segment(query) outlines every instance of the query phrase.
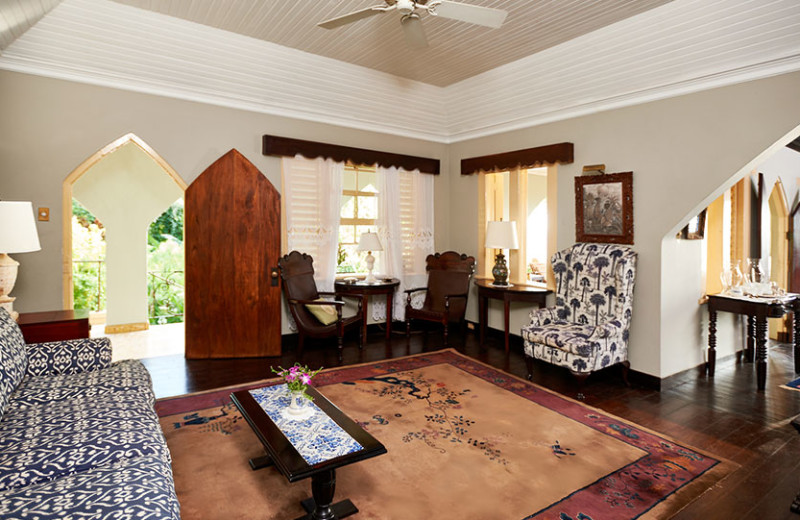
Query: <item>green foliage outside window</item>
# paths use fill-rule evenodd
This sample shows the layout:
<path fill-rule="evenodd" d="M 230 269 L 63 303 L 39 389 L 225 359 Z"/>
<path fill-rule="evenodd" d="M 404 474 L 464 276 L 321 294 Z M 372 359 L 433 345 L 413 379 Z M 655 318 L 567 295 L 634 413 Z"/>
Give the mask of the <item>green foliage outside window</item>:
<path fill-rule="evenodd" d="M 105 258 L 106 246 L 104 234 L 105 230 L 101 222 L 73 199 L 72 236 L 73 252 L 73 286 L 74 308 L 96 311 L 105 309 L 106 304 L 105 289 Z"/>
<path fill-rule="evenodd" d="M 162 235 L 161 240 L 156 247 L 151 247 L 148 256 L 148 298 L 149 316 L 151 324 L 158 324 L 182 322 L 184 311 L 184 259 L 182 242 L 170 235 Z"/>
<path fill-rule="evenodd" d="M 156 247 L 167 239 L 167 237 L 173 237 L 179 243 L 183 243 L 183 231 L 184 209 L 183 199 L 179 199 L 155 220 L 151 224 L 148 231 L 148 245 L 152 248 Z"/>
<path fill-rule="evenodd" d="M 182 322 L 184 311 L 184 264 L 183 231 L 184 206 L 183 199 L 179 199 L 151 223 L 148 232 L 148 256 L 147 260 L 148 280 L 148 305 L 150 324 L 158 324 Z"/>
<path fill-rule="evenodd" d="M 148 256 L 147 260 L 148 278 L 147 296 L 150 320 L 152 324 L 183 322 L 184 304 L 183 199 L 179 199 L 155 220 L 148 229 Z M 95 311 L 104 310 L 106 305 L 105 285 L 106 281 L 105 258 L 106 254 L 105 231 L 102 223 L 87 209 L 73 198 L 72 232 L 73 236 L 73 285 L 74 307 Z"/>

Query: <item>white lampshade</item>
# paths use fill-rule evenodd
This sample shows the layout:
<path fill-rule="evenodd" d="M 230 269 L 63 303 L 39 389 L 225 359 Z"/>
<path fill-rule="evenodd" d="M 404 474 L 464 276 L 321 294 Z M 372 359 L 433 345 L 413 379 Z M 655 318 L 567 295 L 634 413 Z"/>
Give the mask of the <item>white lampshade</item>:
<path fill-rule="evenodd" d="M 516 222 L 512 221 L 491 221 L 487 223 L 485 247 L 492 249 L 515 249 L 519 248 L 516 225 Z"/>
<path fill-rule="evenodd" d="M 383 249 L 380 241 L 376 232 L 366 232 L 361 234 L 357 248 L 358 251 L 382 251 Z"/>
<path fill-rule="evenodd" d="M 23 253 L 41 250 L 33 209 L 32 202 L 8 201 L 0 201 L 0 253 Z"/>

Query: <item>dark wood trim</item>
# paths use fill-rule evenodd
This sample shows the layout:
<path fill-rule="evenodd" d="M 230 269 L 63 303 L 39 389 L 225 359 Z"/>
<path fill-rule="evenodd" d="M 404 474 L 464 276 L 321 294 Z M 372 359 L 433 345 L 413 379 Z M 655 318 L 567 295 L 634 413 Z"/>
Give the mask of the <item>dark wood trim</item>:
<path fill-rule="evenodd" d="M 762 237 L 761 234 L 762 210 L 765 200 L 765 194 L 764 177 L 763 173 L 759 173 L 756 182 L 754 203 L 751 207 L 750 234 L 750 258 L 761 258 Z"/>
<path fill-rule="evenodd" d="M 688 223 L 677 235 L 677 238 L 687 240 L 700 240 L 704 239 L 706 218 L 707 208 L 701 211 L 697 216 L 697 230 L 694 232 L 690 232 Z"/>
<path fill-rule="evenodd" d="M 409 171 L 416 169 L 423 173 L 438 175 L 440 171 L 440 160 L 386 152 L 297 139 L 268 135 L 263 135 L 262 148 L 263 155 L 273 156 L 292 157 L 298 154 L 310 159 L 321 157 L 329 158 L 337 161 L 365 165 L 377 164 L 383 167 L 400 167 Z"/>
<path fill-rule="evenodd" d="M 574 143 L 561 143 L 485 156 L 461 159 L 461 175 L 468 175 L 480 172 L 489 173 L 508 170 L 515 168 L 530 168 L 558 164 L 568 164 L 574 162 Z"/>
<path fill-rule="evenodd" d="M 649 390 L 658 391 L 664 390 L 665 379 L 642 372 L 630 369 L 628 374 L 628 378 L 630 382 L 638 387 L 645 388 Z M 689 370 L 697 370 L 695 367 Z"/>

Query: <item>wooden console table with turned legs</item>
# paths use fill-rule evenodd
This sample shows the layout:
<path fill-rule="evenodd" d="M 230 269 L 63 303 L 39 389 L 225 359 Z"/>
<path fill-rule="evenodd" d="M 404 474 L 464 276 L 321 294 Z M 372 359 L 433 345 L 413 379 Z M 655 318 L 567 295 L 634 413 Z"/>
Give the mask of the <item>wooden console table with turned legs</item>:
<path fill-rule="evenodd" d="M 504 309 L 504 342 L 505 352 L 509 353 L 510 302 L 521 302 L 538 305 L 538 307 L 545 307 L 547 295 L 553 292 L 545 288 L 523 285 L 495 286 L 490 279 L 475 279 L 474 282 L 478 289 L 479 307 L 479 323 L 480 345 L 485 343 L 485 332 L 488 321 L 488 298 L 497 299 L 503 301 Z"/>
<path fill-rule="evenodd" d="M 745 351 L 745 359 L 752 362 L 755 357 L 757 382 L 757 389 L 762 392 L 765 388 L 767 365 L 767 318 L 782 318 L 788 311 L 794 314 L 793 348 L 795 372 L 800 374 L 800 348 L 797 343 L 800 332 L 800 295 L 794 294 L 778 297 L 737 297 L 718 294 L 708 296 L 709 329 L 708 348 L 708 359 L 706 365 L 706 370 L 710 378 L 714 376 L 716 357 L 716 329 L 717 311 L 746 315 L 748 320 L 747 333 L 747 347 Z"/>

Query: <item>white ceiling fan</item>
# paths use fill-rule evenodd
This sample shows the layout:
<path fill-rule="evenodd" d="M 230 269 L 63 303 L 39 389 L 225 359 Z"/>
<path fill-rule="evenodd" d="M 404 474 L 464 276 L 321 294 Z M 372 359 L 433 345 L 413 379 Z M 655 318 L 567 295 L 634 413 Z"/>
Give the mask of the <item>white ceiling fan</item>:
<path fill-rule="evenodd" d="M 446 0 L 384 0 L 385 5 L 373 6 L 321 22 L 318 26 L 327 29 L 331 29 L 382 13 L 390 11 L 398 11 L 401 15 L 401 23 L 409 46 L 416 48 L 422 48 L 428 45 L 424 30 L 421 23 L 420 12 L 426 12 L 431 15 L 499 29 L 507 15 L 506 11 L 498 9 L 479 6 Z"/>

